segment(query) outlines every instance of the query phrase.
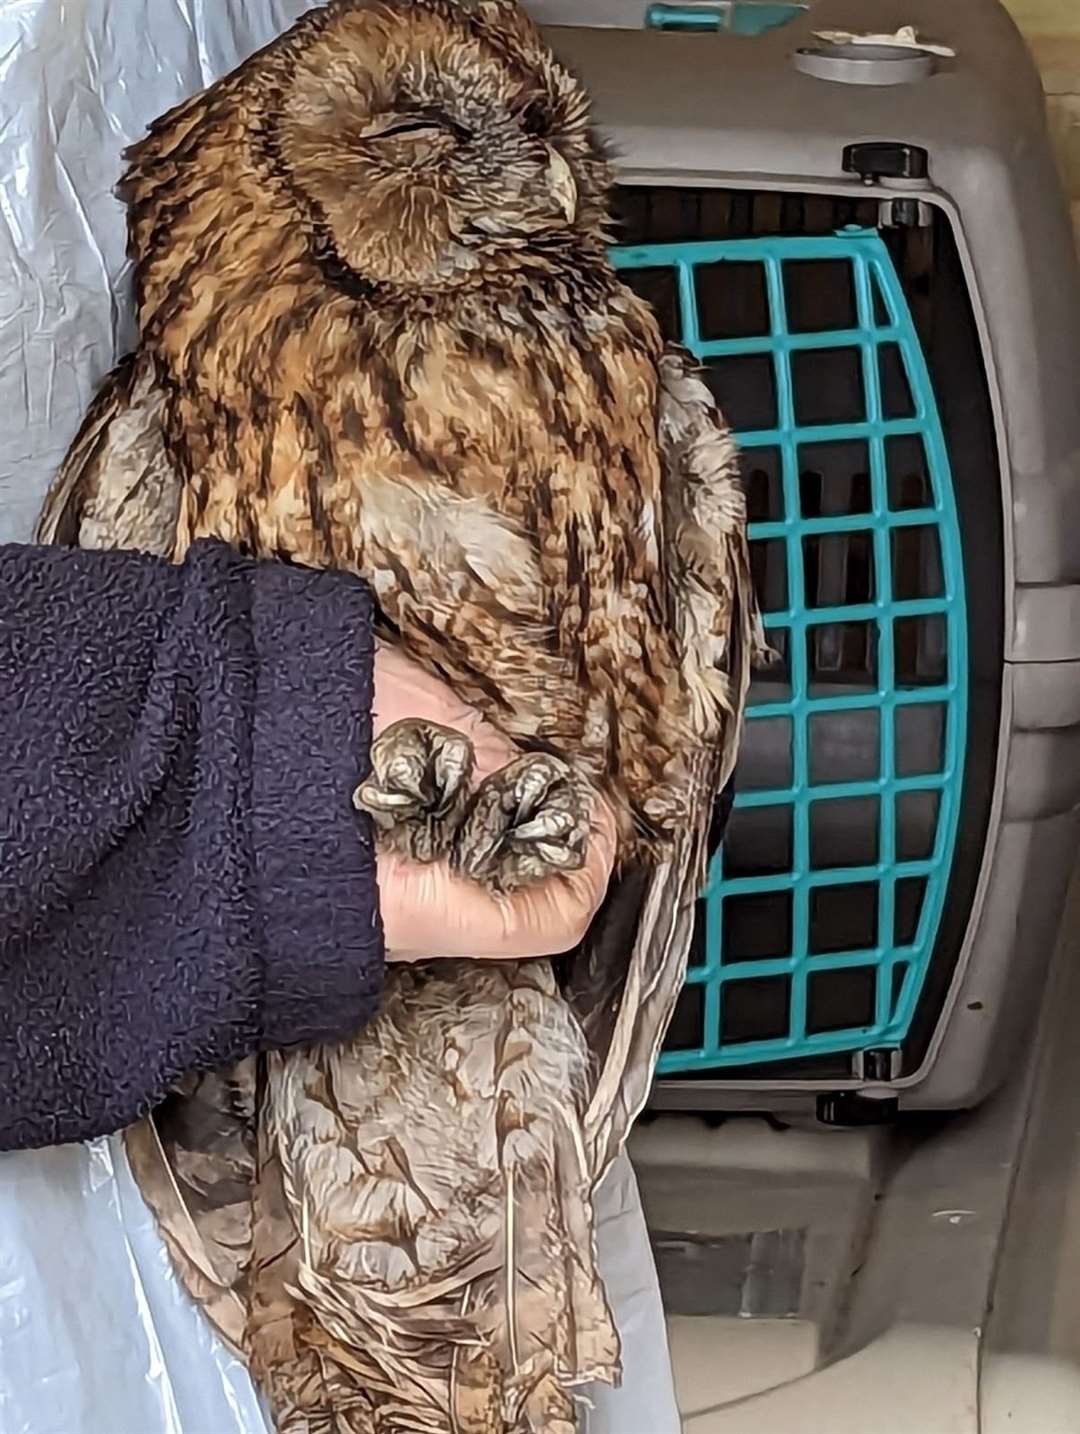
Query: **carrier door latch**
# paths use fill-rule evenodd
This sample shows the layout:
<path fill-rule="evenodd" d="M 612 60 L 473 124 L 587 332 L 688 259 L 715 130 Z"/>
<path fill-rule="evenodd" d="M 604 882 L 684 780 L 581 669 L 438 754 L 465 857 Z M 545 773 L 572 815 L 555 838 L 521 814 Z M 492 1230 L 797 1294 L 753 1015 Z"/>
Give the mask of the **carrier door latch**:
<path fill-rule="evenodd" d="M 889 1084 L 900 1079 L 903 1073 L 903 1052 L 898 1046 L 854 1052 L 852 1062 L 852 1074 L 855 1079 L 878 1089 L 872 1094 L 850 1089 L 821 1095 L 817 1103 L 818 1120 L 823 1124 L 842 1127 L 868 1126 L 889 1123 L 899 1114 L 899 1099 L 888 1091 Z"/>
<path fill-rule="evenodd" d="M 894 187 L 899 190 L 919 191 L 928 184 L 929 158 L 926 149 L 903 142 L 865 142 L 846 146 L 843 152 L 843 168 L 846 173 L 857 175 L 867 186 Z M 912 193 L 883 200 L 880 207 L 880 226 L 887 228 L 926 228 L 933 221 L 929 207 Z"/>
<path fill-rule="evenodd" d="M 865 142 L 846 146 L 843 152 L 843 172 L 857 175 L 867 184 L 896 180 L 923 183 L 928 180 L 928 152 L 920 147 L 902 142 Z"/>
<path fill-rule="evenodd" d="M 877 1099 L 869 1098 L 853 1091 L 844 1091 L 820 1096 L 817 1103 L 817 1117 L 819 1122 L 827 1126 L 839 1128 L 854 1128 L 891 1124 L 899 1115 L 899 1100 L 894 1097 Z"/>

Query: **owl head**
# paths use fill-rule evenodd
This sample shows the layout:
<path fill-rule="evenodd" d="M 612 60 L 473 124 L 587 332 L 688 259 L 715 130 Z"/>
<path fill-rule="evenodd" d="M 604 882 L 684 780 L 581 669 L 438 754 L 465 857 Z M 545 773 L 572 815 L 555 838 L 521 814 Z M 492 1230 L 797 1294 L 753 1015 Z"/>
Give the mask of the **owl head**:
<path fill-rule="evenodd" d="M 173 177 L 181 154 L 199 163 L 191 126 L 243 126 L 252 164 L 263 169 L 262 180 L 294 214 L 321 256 L 361 283 L 425 292 L 452 289 L 559 262 L 561 256 L 603 251 L 610 174 L 600 143 L 590 128 L 588 99 L 580 83 L 554 58 L 536 27 L 513 0 L 331 0 L 201 98 L 196 109 L 168 116 L 133 154 L 134 196 L 153 179 L 155 152 Z"/>

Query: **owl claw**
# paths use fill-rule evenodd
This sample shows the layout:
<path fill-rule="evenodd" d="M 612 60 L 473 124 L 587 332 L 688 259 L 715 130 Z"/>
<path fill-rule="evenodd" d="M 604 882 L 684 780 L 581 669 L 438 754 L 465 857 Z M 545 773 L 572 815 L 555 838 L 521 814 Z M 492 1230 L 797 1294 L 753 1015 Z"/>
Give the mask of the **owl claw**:
<path fill-rule="evenodd" d="M 371 816 L 379 844 L 421 863 L 430 863 L 448 855 L 465 812 L 475 760 L 471 740 L 458 731 L 416 718 L 396 722 L 377 738 L 371 748 L 371 774 L 354 793 L 354 805 Z"/>
<path fill-rule="evenodd" d="M 529 754 L 487 777 L 474 794 L 455 843 L 452 860 L 459 873 L 499 891 L 508 891 L 542 881 L 553 874 L 571 872 L 582 867 L 590 826 L 591 794 L 587 782 L 568 763 L 547 754 Z"/>

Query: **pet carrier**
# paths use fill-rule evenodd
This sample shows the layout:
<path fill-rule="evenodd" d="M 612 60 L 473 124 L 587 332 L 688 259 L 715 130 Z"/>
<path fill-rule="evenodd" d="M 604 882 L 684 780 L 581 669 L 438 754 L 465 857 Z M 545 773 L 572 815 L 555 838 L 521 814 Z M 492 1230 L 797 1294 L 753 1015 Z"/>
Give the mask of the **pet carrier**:
<path fill-rule="evenodd" d="M 742 442 L 758 588 L 783 667 L 757 682 L 739 771 L 735 816 L 704 893 L 690 972 L 661 1062 L 657 1104 L 688 1108 L 783 1107 L 814 1099 L 824 1119 L 859 1121 L 903 1108 L 952 1109 L 975 1105 L 1007 1071 L 1039 1001 L 1075 855 L 1080 794 L 1080 416 L 1073 387 L 1080 348 L 1080 283 L 1034 70 L 1012 21 L 994 0 L 905 0 L 645 4 L 638 0 L 534 0 L 556 50 L 586 82 L 617 157 L 621 227 L 613 257 L 627 281 L 653 302 L 668 334 L 691 348 Z M 836 42 L 818 32 L 894 30 L 909 23 L 948 54 Z"/>

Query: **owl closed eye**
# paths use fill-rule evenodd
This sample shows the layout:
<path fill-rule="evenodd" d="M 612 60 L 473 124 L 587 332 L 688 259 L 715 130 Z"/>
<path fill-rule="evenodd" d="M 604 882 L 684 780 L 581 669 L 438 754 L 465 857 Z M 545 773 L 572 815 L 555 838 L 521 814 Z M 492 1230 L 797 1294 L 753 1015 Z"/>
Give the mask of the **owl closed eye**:
<path fill-rule="evenodd" d="M 447 7 L 419 16 L 406 5 L 367 6 L 337 6 L 324 34 L 297 57 L 266 139 L 275 172 L 321 230 L 337 258 L 364 281 L 421 289 L 455 288 L 478 273 L 521 266 L 523 250 L 601 243 L 610 174 L 600 145 L 589 127 L 587 101 L 577 81 L 546 50 L 533 27 L 515 11 L 513 25 L 491 23 L 489 15 L 501 5 Z"/>

